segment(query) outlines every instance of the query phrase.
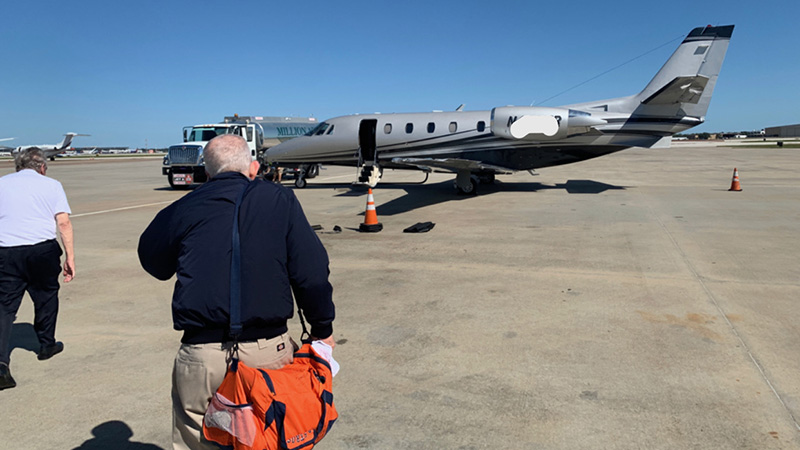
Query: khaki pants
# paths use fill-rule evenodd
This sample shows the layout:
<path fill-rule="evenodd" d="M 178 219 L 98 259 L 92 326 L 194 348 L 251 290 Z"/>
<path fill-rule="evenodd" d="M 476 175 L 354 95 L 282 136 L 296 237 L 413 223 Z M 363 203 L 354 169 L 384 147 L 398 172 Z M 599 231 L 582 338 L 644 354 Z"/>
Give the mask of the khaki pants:
<path fill-rule="evenodd" d="M 226 359 L 228 344 L 216 343 L 207 344 L 182 344 L 174 361 L 172 392 L 173 414 L 173 450 L 184 450 L 219 449 L 217 445 L 208 441 L 203 437 L 202 428 L 203 417 L 212 396 L 223 380 L 227 369 Z M 287 333 L 272 339 L 264 339 L 239 344 L 239 359 L 251 368 L 278 369 L 293 361 L 293 354 L 297 347 Z"/>

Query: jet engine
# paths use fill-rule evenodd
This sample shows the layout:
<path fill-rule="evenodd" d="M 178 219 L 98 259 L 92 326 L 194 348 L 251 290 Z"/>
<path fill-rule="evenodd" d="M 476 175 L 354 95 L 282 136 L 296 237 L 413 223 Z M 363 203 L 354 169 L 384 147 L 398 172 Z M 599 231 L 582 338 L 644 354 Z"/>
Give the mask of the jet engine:
<path fill-rule="evenodd" d="M 491 130 L 493 134 L 507 139 L 545 141 L 562 139 L 571 134 L 569 128 L 575 133 L 579 127 L 585 131 L 587 127 L 591 127 L 606 124 L 605 120 L 593 117 L 587 112 L 559 108 L 541 107 L 521 107 L 509 106 L 493 108 L 491 115 Z"/>
<path fill-rule="evenodd" d="M 556 108 L 542 107 L 519 107 L 509 106 L 493 108 L 491 115 L 491 130 L 493 134 L 509 139 L 542 140 L 554 140 L 564 138 L 567 134 L 568 110 Z"/>

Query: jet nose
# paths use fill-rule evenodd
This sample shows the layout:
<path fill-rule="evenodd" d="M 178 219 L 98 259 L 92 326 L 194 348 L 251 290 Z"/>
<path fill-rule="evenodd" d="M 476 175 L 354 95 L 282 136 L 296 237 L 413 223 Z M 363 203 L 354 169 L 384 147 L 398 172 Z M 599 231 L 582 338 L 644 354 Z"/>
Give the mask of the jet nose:
<path fill-rule="evenodd" d="M 298 147 L 295 141 L 302 139 L 300 138 L 296 138 L 279 144 L 266 150 L 265 154 L 266 160 L 270 164 L 274 163 L 285 162 L 287 157 Z"/>

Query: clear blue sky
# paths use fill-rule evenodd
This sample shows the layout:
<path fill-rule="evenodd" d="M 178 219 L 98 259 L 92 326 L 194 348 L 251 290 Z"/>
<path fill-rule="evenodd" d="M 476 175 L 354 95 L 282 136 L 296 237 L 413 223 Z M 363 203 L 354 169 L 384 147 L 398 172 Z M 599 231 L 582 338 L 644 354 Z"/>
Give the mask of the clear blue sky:
<path fill-rule="evenodd" d="M 542 104 L 552 106 L 631 95 L 642 89 L 693 27 L 708 25 L 737 25 L 706 120 L 696 131 L 753 130 L 769 126 L 800 123 L 800 42 L 798 26 L 800 3 L 796 0 L 758 2 L 735 0 L 649 2 L 624 0 L 615 2 L 579 1 L 348 1 L 107 1 L 7 1 L 0 17 L 0 137 L 18 137 L 6 145 L 56 143 L 68 130 L 93 135 L 75 140 L 75 146 L 164 147 L 180 141 L 182 126 L 221 120 L 226 114 L 330 117 L 356 113 L 450 110 L 464 102 L 467 110 L 485 110 L 496 106 L 538 103 L 646 52 L 646 56 Z"/>

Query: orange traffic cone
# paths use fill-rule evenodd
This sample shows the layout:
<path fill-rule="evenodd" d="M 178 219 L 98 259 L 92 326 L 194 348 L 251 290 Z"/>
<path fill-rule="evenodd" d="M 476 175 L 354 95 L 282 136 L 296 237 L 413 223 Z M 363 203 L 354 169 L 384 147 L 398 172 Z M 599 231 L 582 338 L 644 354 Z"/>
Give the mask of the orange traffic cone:
<path fill-rule="evenodd" d="M 373 189 L 369 188 L 368 193 L 366 209 L 365 214 L 365 218 L 364 223 L 360 225 L 359 230 L 363 232 L 378 232 L 382 230 L 382 224 L 378 222 L 377 214 L 376 212 L 372 190 Z"/>
<path fill-rule="evenodd" d="M 738 172 L 736 168 L 734 168 L 732 183 L 730 188 L 729 191 L 742 191 L 738 175 Z"/>

